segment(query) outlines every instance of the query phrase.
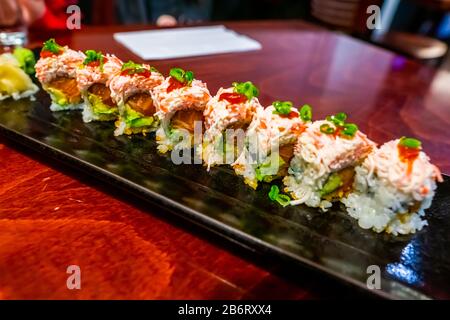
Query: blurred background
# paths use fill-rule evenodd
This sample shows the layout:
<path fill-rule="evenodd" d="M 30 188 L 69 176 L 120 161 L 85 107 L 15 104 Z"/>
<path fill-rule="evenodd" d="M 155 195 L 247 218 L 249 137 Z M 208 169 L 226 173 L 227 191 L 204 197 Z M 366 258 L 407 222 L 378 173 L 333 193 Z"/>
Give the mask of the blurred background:
<path fill-rule="evenodd" d="M 82 25 L 86 26 L 91 25 L 96 26 L 136 24 L 155 25 L 166 27 L 218 21 L 277 19 L 301 19 L 315 23 L 327 28 L 339 31 L 400 53 L 429 64 L 440 65 L 448 60 L 448 45 L 450 41 L 450 0 L 378 0 L 374 1 L 360 0 L 0 0 L 0 27 L 8 16 L 5 4 L 9 1 L 18 2 L 22 8 L 22 17 L 30 29 L 48 34 L 60 30 L 66 29 L 67 6 L 77 4 L 81 10 Z M 373 30 L 367 28 L 367 8 L 372 5 L 377 5 L 381 10 L 381 27 Z"/>

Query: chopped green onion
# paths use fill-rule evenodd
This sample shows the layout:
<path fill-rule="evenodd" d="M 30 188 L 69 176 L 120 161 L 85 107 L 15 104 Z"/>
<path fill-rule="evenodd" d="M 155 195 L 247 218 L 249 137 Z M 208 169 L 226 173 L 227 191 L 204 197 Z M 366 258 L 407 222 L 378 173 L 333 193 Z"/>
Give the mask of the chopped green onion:
<path fill-rule="evenodd" d="M 234 87 L 234 91 L 237 93 L 245 95 L 249 101 L 255 97 L 258 97 L 259 93 L 258 89 L 252 82 L 248 81 L 243 83 L 234 82 L 232 85 Z"/>
<path fill-rule="evenodd" d="M 85 60 L 83 62 L 84 65 L 88 65 L 89 63 L 98 61 L 100 64 L 101 69 L 103 67 L 104 59 L 102 52 L 97 52 L 94 50 L 88 50 L 84 52 L 86 56 Z"/>
<path fill-rule="evenodd" d="M 409 148 L 416 149 L 421 148 L 422 143 L 421 142 L 420 140 L 412 138 L 402 137 L 399 142 L 400 145 Z"/>
<path fill-rule="evenodd" d="M 191 71 L 187 71 L 185 74 L 185 79 L 187 83 L 187 85 L 190 85 L 194 79 L 194 73 Z"/>
<path fill-rule="evenodd" d="M 283 194 L 279 195 L 276 201 L 282 206 L 285 207 L 289 205 L 291 200 L 291 199 L 288 195 L 284 195 Z"/>
<path fill-rule="evenodd" d="M 358 130 L 358 126 L 355 124 L 351 123 L 347 123 L 343 125 L 342 135 L 343 134 L 346 136 L 353 137 L 356 133 Z"/>
<path fill-rule="evenodd" d="M 148 70 L 141 64 L 136 63 L 130 60 L 122 65 L 121 71 L 124 72 L 124 71 L 129 75 L 143 73 Z"/>
<path fill-rule="evenodd" d="M 159 70 L 152 66 L 151 65 L 150 70 L 151 72 L 160 73 Z"/>
<path fill-rule="evenodd" d="M 343 137 L 354 137 L 357 131 L 358 131 L 358 127 L 356 124 L 350 123 L 346 123 L 347 118 L 347 114 L 341 112 L 334 115 L 328 116 L 327 115 L 326 120 L 333 123 L 336 127 L 336 129 L 330 127 L 329 125 L 325 124 L 320 127 L 321 132 L 329 134 L 334 133 L 337 129 L 338 131 L 340 136 Z"/>
<path fill-rule="evenodd" d="M 334 118 L 335 118 L 341 121 L 345 121 L 347 119 L 347 115 L 345 113 L 341 112 L 339 113 L 335 115 L 334 114 Z"/>
<path fill-rule="evenodd" d="M 272 102 L 275 109 L 276 110 L 272 112 L 275 114 L 277 114 L 288 115 L 291 111 L 293 105 L 292 102 L 287 101 L 283 102 L 279 101 Z"/>
<path fill-rule="evenodd" d="M 138 64 L 130 60 L 129 61 L 123 64 L 121 70 L 122 68 L 122 71 L 130 69 L 135 69 L 140 68 L 143 66 L 140 64 Z"/>
<path fill-rule="evenodd" d="M 268 195 L 269 195 L 270 200 L 275 201 L 276 201 L 277 198 L 279 194 L 279 190 L 278 186 L 274 185 L 271 188 L 271 189 Z"/>
<path fill-rule="evenodd" d="M 312 109 L 310 105 L 305 104 L 300 110 L 300 115 L 301 119 L 305 122 L 311 121 L 312 119 Z"/>
<path fill-rule="evenodd" d="M 333 134 L 335 132 L 335 128 L 332 127 L 328 124 L 323 124 L 320 126 L 320 130 L 322 133 L 329 134 Z"/>
<path fill-rule="evenodd" d="M 183 84 L 190 85 L 194 79 L 194 73 L 191 71 L 186 71 L 180 68 L 172 68 L 170 71 L 169 75 L 173 78 L 179 82 Z"/>
<path fill-rule="evenodd" d="M 179 68 L 172 68 L 170 71 L 169 75 L 173 78 L 182 83 L 184 83 L 184 79 L 185 71 L 183 69 Z"/>
<path fill-rule="evenodd" d="M 57 54 L 62 50 L 62 47 L 56 43 L 55 39 L 53 38 L 52 38 L 44 42 L 43 46 L 42 51 L 47 51 Z"/>
<path fill-rule="evenodd" d="M 289 204 L 291 200 L 289 196 L 282 194 L 281 195 L 278 186 L 274 185 L 273 185 L 268 195 L 270 200 L 271 200 L 278 203 L 284 207 L 288 205 L 290 205 Z"/>
<path fill-rule="evenodd" d="M 346 118 L 347 120 L 347 116 L 345 113 L 341 112 L 335 115 L 329 116 L 328 117 L 327 115 L 326 120 L 332 122 L 337 126 L 344 126 L 345 122 Z"/>

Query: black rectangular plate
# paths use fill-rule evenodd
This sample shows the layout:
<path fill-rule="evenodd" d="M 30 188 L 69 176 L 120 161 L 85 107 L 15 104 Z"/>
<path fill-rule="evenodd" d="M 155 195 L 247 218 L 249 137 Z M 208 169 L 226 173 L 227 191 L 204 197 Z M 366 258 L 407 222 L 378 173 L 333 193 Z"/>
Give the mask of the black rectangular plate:
<path fill-rule="evenodd" d="M 8 100 L 0 102 L 0 132 L 4 136 L 66 163 L 117 186 L 124 187 L 138 196 L 163 206 L 231 240 L 264 254 L 292 263 L 300 263 L 325 272 L 337 278 L 387 298 L 425 299 L 429 298 L 450 299 L 450 221 L 449 217 L 450 189 L 450 178 L 445 176 L 444 183 L 440 184 L 432 207 L 427 212 L 429 226 L 414 235 L 396 237 L 364 230 L 338 206 L 326 213 L 302 206 L 283 208 L 268 201 L 268 186 L 263 186 L 255 192 L 249 188 L 227 167 L 214 168 L 209 173 L 200 165 L 174 165 L 169 156 L 158 155 L 153 136 L 113 137 L 114 123 L 82 123 L 80 112 L 65 112 L 53 113 L 49 111 L 49 97 L 41 91 L 34 102 L 27 99 L 18 101 Z M 381 290 L 371 290 L 367 288 L 367 281 L 372 272 L 369 266 L 379 266 L 381 273 Z"/>

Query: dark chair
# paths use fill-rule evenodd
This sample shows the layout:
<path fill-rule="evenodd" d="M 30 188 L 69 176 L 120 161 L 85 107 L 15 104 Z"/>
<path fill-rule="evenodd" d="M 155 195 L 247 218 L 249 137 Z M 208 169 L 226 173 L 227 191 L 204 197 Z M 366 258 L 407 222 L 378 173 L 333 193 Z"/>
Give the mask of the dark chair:
<path fill-rule="evenodd" d="M 145 24 L 151 23 L 148 15 L 147 0 L 90 0 L 85 2 L 84 0 L 86 9 L 89 10 L 89 23 L 93 25 L 106 25 L 138 23 Z"/>
<path fill-rule="evenodd" d="M 448 50 L 448 45 L 444 42 L 428 36 L 420 34 L 406 32 L 390 31 L 381 36 L 377 41 L 380 44 L 391 49 L 405 54 L 420 60 L 439 60 L 447 54 Z M 450 10 L 450 0 L 412 0 L 424 9 L 434 13 L 444 12 Z"/>
<path fill-rule="evenodd" d="M 335 29 L 352 34 L 357 34 L 363 37 L 368 37 L 371 31 L 367 29 L 366 21 L 368 16 L 366 12 L 368 5 L 381 5 L 382 0 L 377 1 L 357 0 L 311 0 L 311 15 L 321 23 L 333 29 Z"/>
<path fill-rule="evenodd" d="M 366 23 L 368 18 L 367 9 L 368 5 L 382 5 L 383 1 L 349 0 L 312 0 L 311 5 L 311 14 L 320 22 L 329 27 L 345 32 L 356 35 L 364 39 L 369 40 L 371 32 L 367 27 Z M 448 50 L 447 44 L 439 40 L 419 34 L 389 31 L 374 39 L 374 42 L 390 49 L 420 60 L 438 59 L 444 56 Z M 414 0 L 418 3 L 429 6 L 435 10 L 445 10 L 450 9 L 450 0 Z"/>

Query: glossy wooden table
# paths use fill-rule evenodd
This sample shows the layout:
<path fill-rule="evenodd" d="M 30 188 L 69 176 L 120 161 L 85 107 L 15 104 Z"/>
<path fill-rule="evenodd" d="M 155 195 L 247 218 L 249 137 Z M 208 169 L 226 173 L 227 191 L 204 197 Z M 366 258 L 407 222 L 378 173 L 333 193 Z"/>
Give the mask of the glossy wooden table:
<path fill-rule="evenodd" d="M 112 186 L 102 184 L 78 172 L 2 139 L 0 145 L 0 298 L 10 299 L 23 298 L 100 298 L 165 299 L 318 298 L 367 297 L 361 293 L 306 268 L 291 268 L 252 253 L 169 214 L 162 209 L 149 206 L 128 195 L 119 192 Z M 300 22 L 230 23 L 233 29 L 249 35 L 262 43 L 263 51 L 154 62 L 155 67 L 166 73 L 173 65 L 194 70 L 197 77 L 206 81 L 212 92 L 235 81 L 251 80 L 261 88 L 261 100 L 265 105 L 276 99 L 292 100 L 297 104 L 309 103 L 313 106 L 316 118 L 344 110 L 374 141 L 381 142 L 403 135 L 420 137 L 432 159 L 445 172 L 450 172 L 450 106 L 449 73 L 434 70 L 359 41 Z M 139 59 L 112 40 L 112 33 L 125 28 L 92 29 L 87 28 L 60 38 L 76 49 L 95 49 L 113 53 L 124 59 Z M 67 290 L 67 265 L 80 265 L 82 290 Z"/>

